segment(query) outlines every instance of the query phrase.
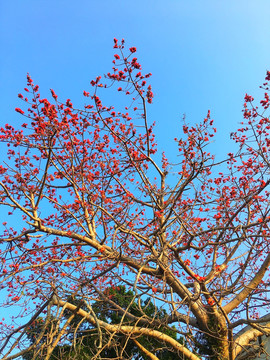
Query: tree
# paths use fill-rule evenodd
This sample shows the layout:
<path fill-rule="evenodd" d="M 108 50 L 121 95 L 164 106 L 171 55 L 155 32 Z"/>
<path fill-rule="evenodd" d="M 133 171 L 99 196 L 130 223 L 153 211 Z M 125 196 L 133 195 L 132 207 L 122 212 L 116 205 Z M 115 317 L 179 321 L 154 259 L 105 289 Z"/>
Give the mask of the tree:
<path fill-rule="evenodd" d="M 110 340 L 106 332 L 99 331 L 91 324 L 81 322 L 81 317 L 77 315 L 73 319 L 69 326 L 70 342 L 76 346 L 66 345 L 57 346 L 52 353 L 52 359 L 89 359 L 94 355 L 93 351 L 101 338 L 104 343 L 111 342 L 110 347 L 105 347 L 100 356 L 110 359 L 117 358 L 117 355 L 122 351 L 125 356 L 132 355 L 132 359 L 137 360 L 146 360 L 149 358 L 140 350 L 142 346 L 156 355 L 160 359 L 165 360 L 182 359 L 182 356 L 179 357 L 166 348 L 163 343 L 149 337 L 141 337 L 130 342 L 125 335 L 119 334 Z M 140 305 L 134 301 L 135 295 L 131 290 L 127 291 L 123 285 L 116 288 L 107 289 L 103 297 L 93 304 L 92 308 L 97 318 L 112 324 L 118 324 L 122 322 L 126 325 L 135 325 L 131 318 L 122 319 L 122 314 L 119 309 L 123 309 L 132 315 L 138 317 L 143 314 L 147 315 L 150 318 L 157 317 L 162 320 L 166 315 L 165 311 L 155 307 L 150 298 L 147 299 Z M 43 344 L 47 342 L 56 319 L 51 319 L 42 338 L 38 347 L 23 356 L 25 360 L 29 360 L 34 358 L 34 353 L 39 354 L 37 358 L 42 359 Z M 38 335 L 45 327 L 45 319 L 39 318 L 30 330 L 27 335 L 31 343 L 34 344 Z M 74 305 L 78 306 L 87 312 L 87 306 L 78 299 L 72 297 L 67 300 Z M 165 328 L 161 331 L 170 336 L 174 339 L 177 338 L 177 331 Z M 67 319 L 71 314 L 68 309 L 63 316 Z M 108 296 L 111 300 L 111 304 L 103 300 Z M 182 344 L 184 340 L 181 338 L 177 340 Z M 122 344 L 126 344 L 123 349 Z"/>
<path fill-rule="evenodd" d="M 83 109 L 75 108 L 69 99 L 63 104 L 52 89 L 52 102 L 40 97 L 38 88 L 28 75 L 26 92 L 30 96 L 18 95 L 29 107 L 27 112 L 19 108 L 15 110 L 23 116 L 24 122 L 16 129 L 9 124 L 0 129 L 2 145 L 7 145 L 7 158 L 0 167 L 1 179 L 0 203 L 2 209 L 7 208 L 8 213 L 3 224 L 5 228 L 1 240 L 1 287 L 9 292 L 5 305 L 14 310 L 23 307 L 11 324 L 2 324 L 1 334 L 3 359 L 11 359 L 24 354 L 29 343 L 26 332 L 43 313 L 48 324 L 52 318 L 56 319 L 43 359 L 49 359 L 55 348 L 68 341 L 70 324 L 79 315 L 81 323 L 89 323 L 101 333 L 106 333 L 106 343 L 102 337 L 96 344 L 94 359 L 102 358 L 100 354 L 117 338 L 124 335 L 127 341 L 119 347 L 118 359 L 129 358 L 124 353 L 130 342 L 140 342 L 141 337 L 148 337 L 187 359 L 198 360 L 200 356 L 215 359 L 234 359 L 255 338 L 263 333 L 269 333 L 269 323 L 259 321 L 269 308 L 268 292 L 270 255 L 269 246 L 269 133 L 270 125 L 266 112 L 269 106 L 269 71 L 262 87 L 266 93 L 258 108 L 250 95 L 245 96 L 242 125 L 231 136 L 239 150 L 225 156 L 223 161 L 216 162 L 207 148 L 216 131 L 209 112 L 201 124 L 190 126 L 184 122 L 183 131 L 175 141 L 178 161 L 167 159 L 164 152 L 160 157 L 154 135 L 154 125 L 149 123 L 146 110 L 153 98 L 151 86 L 146 84 L 151 74 L 143 74 L 133 46 L 125 55 L 124 44 L 115 39 L 113 69 L 102 81 L 100 76 L 91 81 L 94 94 L 84 91 L 86 103 Z M 114 305 L 106 289 L 123 285 L 132 288 L 135 294 L 128 308 L 119 307 L 122 322 L 115 324 L 96 315 L 92 305 L 101 298 L 108 308 Z M 125 109 L 113 107 L 103 105 L 99 94 L 103 91 L 112 91 L 115 84 L 119 95 L 131 100 Z M 141 305 L 140 313 L 133 315 L 129 310 L 133 303 L 141 304 L 149 296 L 156 309 L 163 309 L 168 316 L 158 317 L 159 310 L 149 317 Z M 163 330 L 176 329 L 178 335 L 185 338 L 185 346 Z M 155 354 L 143 346 L 139 349 L 151 359 L 158 359 Z M 252 329 L 237 335 L 242 326 L 248 324 Z M 73 295 L 80 299 L 81 305 L 69 301 Z M 38 347 L 40 336 L 30 348 Z M 70 316 L 65 318 L 66 311 L 70 311 Z M 125 323 L 132 320 L 132 326 Z M 201 355 L 195 354 L 197 348 Z"/>

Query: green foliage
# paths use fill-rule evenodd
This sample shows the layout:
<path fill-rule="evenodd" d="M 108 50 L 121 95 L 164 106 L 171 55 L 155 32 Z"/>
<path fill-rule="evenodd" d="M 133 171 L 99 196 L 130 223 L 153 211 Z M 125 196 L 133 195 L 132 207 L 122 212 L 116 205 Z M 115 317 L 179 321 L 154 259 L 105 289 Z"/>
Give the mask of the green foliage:
<path fill-rule="evenodd" d="M 70 324 L 68 339 L 69 343 L 64 345 L 58 345 L 54 350 L 50 359 L 56 360 L 61 359 L 65 360 L 78 359 L 78 360 L 91 359 L 99 352 L 99 359 L 118 359 L 147 360 L 148 358 L 137 346 L 133 340 L 124 334 L 114 334 L 113 337 L 102 328 L 100 330 L 102 333 L 102 348 L 98 348 L 100 341 L 100 335 L 99 331 L 86 321 L 82 322 L 81 316 L 76 315 Z M 139 318 L 148 317 L 154 320 L 164 320 L 166 316 L 166 310 L 157 307 L 152 303 L 150 298 L 140 302 L 135 297 L 132 291 L 127 291 L 123 285 L 116 288 L 111 288 L 106 291 L 100 299 L 93 304 L 92 309 L 98 319 L 112 324 L 135 325 L 135 321 L 127 316 L 123 315 L 123 310 Z M 161 360 L 166 360 L 183 359 L 180 355 L 175 354 L 174 350 L 168 348 L 164 343 L 150 337 L 145 336 L 141 336 L 135 339 L 149 351 L 153 353 Z M 32 325 L 28 335 L 30 342 L 34 343 L 35 339 L 40 333 L 44 320 L 39 318 L 36 323 Z M 183 338 L 177 339 L 177 331 L 173 328 L 169 328 L 165 326 L 159 326 L 158 330 L 183 343 Z M 73 297 L 66 300 L 84 310 L 89 311 L 86 305 L 82 303 L 79 299 Z M 46 341 L 46 334 L 53 325 L 54 319 L 52 319 L 39 346 Z M 23 356 L 24 360 L 28 360 L 32 359 L 33 351 Z M 67 319 L 72 313 L 66 309 L 63 316 Z M 107 302 L 109 298 L 112 302 Z M 42 358 L 37 357 L 38 360 Z"/>

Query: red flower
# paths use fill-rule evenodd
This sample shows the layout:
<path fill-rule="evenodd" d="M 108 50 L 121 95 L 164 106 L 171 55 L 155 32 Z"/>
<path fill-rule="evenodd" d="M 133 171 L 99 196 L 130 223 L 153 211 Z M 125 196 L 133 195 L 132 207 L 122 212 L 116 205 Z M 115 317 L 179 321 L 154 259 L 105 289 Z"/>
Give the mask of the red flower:
<path fill-rule="evenodd" d="M 255 99 L 253 97 L 247 94 L 246 93 L 244 100 L 247 102 L 251 102 Z"/>
<path fill-rule="evenodd" d="M 24 114 L 24 111 L 19 108 L 15 108 L 15 111 L 21 114 Z"/>
<path fill-rule="evenodd" d="M 210 297 L 207 301 L 210 306 L 214 305 L 215 303 L 214 299 Z"/>
<path fill-rule="evenodd" d="M 55 93 L 53 89 L 50 89 L 51 91 L 52 96 L 56 101 L 58 96 L 55 94 Z"/>
<path fill-rule="evenodd" d="M 135 53 L 137 51 L 136 47 L 132 47 L 129 49 L 131 53 Z"/>
<path fill-rule="evenodd" d="M 151 91 L 152 89 L 150 84 L 148 87 L 146 96 L 147 100 L 148 103 L 152 103 L 153 96 L 153 92 Z"/>
<path fill-rule="evenodd" d="M 218 220 L 221 218 L 221 214 L 219 213 L 218 213 L 214 215 L 214 217 L 217 221 Z"/>
<path fill-rule="evenodd" d="M 119 60 L 120 58 L 121 57 L 117 54 L 114 55 L 115 59 Z"/>
<path fill-rule="evenodd" d="M 4 174 L 7 170 L 7 168 L 4 168 L 1 164 L 0 167 L 0 174 Z M 2 224 L 5 225 L 6 225 L 6 221 L 5 223 Z"/>
<path fill-rule="evenodd" d="M 161 211 L 157 211 L 154 213 L 156 217 L 161 218 L 163 214 L 163 210 L 159 210 Z"/>

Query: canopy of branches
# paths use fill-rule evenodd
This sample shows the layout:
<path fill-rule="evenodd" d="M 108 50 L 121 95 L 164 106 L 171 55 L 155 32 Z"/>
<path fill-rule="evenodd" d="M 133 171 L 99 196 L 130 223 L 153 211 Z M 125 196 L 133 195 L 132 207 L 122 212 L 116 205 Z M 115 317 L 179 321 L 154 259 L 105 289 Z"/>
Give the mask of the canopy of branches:
<path fill-rule="evenodd" d="M 259 336 L 270 331 L 267 319 L 262 323 L 259 318 L 269 310 L 269 267 L 270 263 L 269 226 L 270 219 L 269 194 L 270 177 L 269 172 L 270 122 L 268 116 L 270 71 L 266 76 L 263 98 L 257 108 L 251 95 L 245 95 L 242 124 L 231 136 L 237 151 L 224 155 L 224 160 L 217 164 L 208 146 L 213 140 L 216 131 L 209 112 L 199 124 L 190 126 L 184 122 L 172 144 L 177 150 L 177 157 L 170 159 L 160 152 L 155 139 L 154 127 L 147 115 L 147 106 L 153 102 L 152 88 L 148 83 L 151 74 L 144 74 L 136 55 L 136 47 L 124 49 L 124 43 L 114 39 L 115 52 L 112 71 L 91 81 L 92 92 L 84 91 L 85 106 L 79 110 L 70 100 L 60 101 L 52 89 L 52 100 L 41 97 L 38 87 L 28 74 L 26 91 L 18 97 L 26 104 L 16 110 L 22 120 L 15 127 L 8 124 L 0 128 L 1 153 L 6 148 L 7 157 L 2 156 L 0 168 L 0 200 L 2 219 L 0 276 L 3 306 L 14 315 L 12 321 L 3 320 L 0 325 L 1 354 L 3 359 L 12 359 L 29 354 L 34 358 L 50 359 L 61 349 L 83 352 L 95 359 L 167 358 L 165 354 L 192 360 L 208 357 L 212 359 L 234 359 Z M 116 86 L 115 104 L 103 105 L 102 96 L 103 91 L 112 93 Z M 125 302 L 121 302 L 114 289 L 126 292 Z M 250 329 L 237 335 L 246 323 Z"/>

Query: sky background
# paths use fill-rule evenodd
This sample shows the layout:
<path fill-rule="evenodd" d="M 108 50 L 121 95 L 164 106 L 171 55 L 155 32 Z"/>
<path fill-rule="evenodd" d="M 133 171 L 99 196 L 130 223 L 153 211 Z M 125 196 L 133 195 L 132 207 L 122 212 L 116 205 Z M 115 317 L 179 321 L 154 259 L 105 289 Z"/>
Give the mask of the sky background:
<path fill-rule="evenodd" d="M 237 124 L 241 121 L 243 98 L 246 92 L 256 96 L 259 101 L 264 93 L 258 87 L 263 82 L 266 70 L 270 68 L 270 28 L 269 24 L 270 8 L 269 0 L 246 1 L 218 0 L 139 0 L 135 1 L 123 0 L 76 0 L 40 0 L 8 1 L 0 0 L 0 40 L 2 52 L 0 60 L 0 77 L 1 95 L 0 99 L 1 123 L 14 123 L 21 117 L 13 111 L 15 107 L 24 106 L 16 96 L 26 86 L 26 75 L 29 71 L 35 83 L 39 85 L 42 97 L 49 96 L 49 89 L 53 88 L 62 100 L 69 98 L 76 104 L 83 104 L 82 90 L 91 91 L 90 80 L 111 70 L 113 54 L 113 38 L 125 39 L 127 47 L 136 46 L 138 50 L 136 55 L 141 63 L 145 72 L 152 72 L 153 76 L 151 80 L 155 97 L 154 102 L 148 109 L 149 122 L 156 121 L 156 130 L 160 150 L 175 151 L 175 145 L 170 141 L 177 135 L 181 136 L 181 119 L 184 113 L 188 122 L 193 124 L 202 120 L 209 109 L 219 132 L 212 148 L 219 156 L 230 151 L 232 144 L 229 140 L 229 133 L 237 128 Z M 109 99 L 110 105 L 115 103 L 116 98 Z"/>
<path fill-rule="evenodd" d="M 177 136 L 181 136 L 181 119 L 185 113 L 187 122 L 193 124 L 202 120 L 210 109 L 218 131 L 217 137 L 212 147 L 219 157 L 231 151 L 232 145 L 229 139 L 229 133 L 237 128 L 242 118 L 242 107 L 245 93 L 252 94 L 259 102 L 264 92 L 258 88 L 263 83 L 266 71 L 270 66 L 270 27 L 269 23 L 270 11 L 270 0 L 245 1 L 239 0 L 147 0 L 71 0 L 0 0 L 0 85 L 1 89 L 0 104 L 1 113 L 0 126 L 21 121 L 20 115 L 14 111 L 15 107 L 24 107 L 17 95 L 26 86 L 26 75 L 29 71 L 35 83 L 39 85 L 42 97 L 49 97 L 49 89 L 53 88 L 62 100 L 70 98 L 74 104 L 82 104 L 86 100 L 82 95 L 83 90 L 91 91 L 90 80 L 111 70 L 113 56 L 115 52 L 113 48 L 113 38 L 125 39 L 127 47 L 136 46 L 138 51 L 136 55 L 146 73 L 152 71 L 151 81 L 155 95 L 153 105 L 149 106 L 149 123 L 155 120 L 159 149 L 173 153 L 175 146 L 171 140 Z M 112 97 L 106 105 L 116 104 Z"/>

